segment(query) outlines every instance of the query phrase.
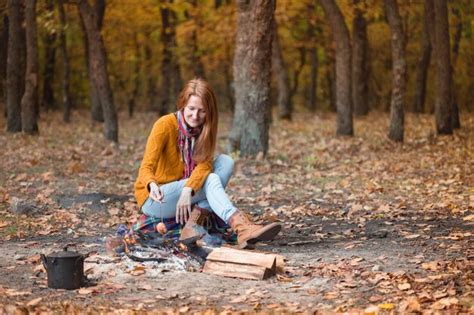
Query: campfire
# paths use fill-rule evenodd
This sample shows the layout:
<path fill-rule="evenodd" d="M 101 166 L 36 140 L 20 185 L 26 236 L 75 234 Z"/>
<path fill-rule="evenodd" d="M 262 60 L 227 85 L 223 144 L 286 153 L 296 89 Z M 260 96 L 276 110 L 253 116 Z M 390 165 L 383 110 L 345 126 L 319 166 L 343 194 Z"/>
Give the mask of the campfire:
<path fill-rule="evenodd" d="M 157 232 L 144 233 L 139 230 L 134 230 L 120 225 L 116 236 L 106 238 L 106 249 L 108 254 L 121 257 L 129 268 L 135 268 L 137 263 L 152 269 L 171 271 L 179 271 L 202 272 L 223 276 L 259 280 L 266 279 L 276 274 L 277 271 L 282 271 L 283 257 L 275 254 L 236 249 L 225 245 L 222 241 L 216 240 L 215 236 L 204 234 L 182 241 Z"/>

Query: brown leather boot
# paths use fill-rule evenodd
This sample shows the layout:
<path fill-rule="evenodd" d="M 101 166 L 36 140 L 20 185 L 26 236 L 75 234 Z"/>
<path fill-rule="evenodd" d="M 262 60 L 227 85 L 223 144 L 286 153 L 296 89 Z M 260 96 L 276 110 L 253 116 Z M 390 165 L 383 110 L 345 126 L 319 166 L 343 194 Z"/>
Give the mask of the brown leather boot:
<path fill-rule="evenodd" d="M 229 220 L 230 225 L 238 237 L 238 247 L 242 249 L 252 247 L 252 245 L 260 241 L 270 241 L 279 233 L 281 229 L 281 225 L 277 223 L 273 223 L 266 225 L 258 225 L 253 223 L 250 219 L 243 211 L 237 210 L 231 217 Z"/>
<path fill-rule="evenodd" d="M 184 240 L 192 238 L 198 236 L 202 236 L 206 233 L 203 233 L 203 225 L 209 214 L 208 210 L 201 208 L 196 205 L 194 205 L 191 212 L 190 216 L 188 220 L 183 228 L 179 239 Z"/>

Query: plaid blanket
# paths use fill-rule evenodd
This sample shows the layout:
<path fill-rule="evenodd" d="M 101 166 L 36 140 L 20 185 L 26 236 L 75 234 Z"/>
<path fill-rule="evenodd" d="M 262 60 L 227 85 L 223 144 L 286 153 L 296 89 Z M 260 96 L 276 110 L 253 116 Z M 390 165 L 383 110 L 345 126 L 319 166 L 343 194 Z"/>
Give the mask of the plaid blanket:
<path fill-rule="evenodd" d="M 214 240 L 213 243 L 219 240 L 226 243 L 237 244 L 237 235 L 230 230 L 230 226 L 228 225 L 213 213 L 210 213 L 207 221 L 203 227 L 204 231 L 208 234 L 204 237 L 208 239 L 210 238 Z M 156 231 L 156 225 L 161 222 L 161 219 L 142 214 L 137 222 L 132 226 L 132 230 L 135 232 L 139 230 L 145 234 Z M 177 240 L 180 236 L 183 225 L 176 222 L 175 218 L 169 218 L 167 219 L 163 219 L 163 223 L 165 224 L 167 231 L 165 235 L 166 238 Z"/>

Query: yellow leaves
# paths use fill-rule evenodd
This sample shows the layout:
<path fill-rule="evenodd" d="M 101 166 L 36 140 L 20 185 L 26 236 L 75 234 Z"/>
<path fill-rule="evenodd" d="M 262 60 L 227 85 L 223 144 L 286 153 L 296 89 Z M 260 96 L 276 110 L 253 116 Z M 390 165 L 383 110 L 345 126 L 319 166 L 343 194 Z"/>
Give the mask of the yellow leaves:
<path fill-rule="evenodd" d="M 379 308 L 383 310 L 390 310 L 394 309 L 395 305 L 391 303 L 381 303 L 383 304 L 379 304 L 378 307 Z"/>

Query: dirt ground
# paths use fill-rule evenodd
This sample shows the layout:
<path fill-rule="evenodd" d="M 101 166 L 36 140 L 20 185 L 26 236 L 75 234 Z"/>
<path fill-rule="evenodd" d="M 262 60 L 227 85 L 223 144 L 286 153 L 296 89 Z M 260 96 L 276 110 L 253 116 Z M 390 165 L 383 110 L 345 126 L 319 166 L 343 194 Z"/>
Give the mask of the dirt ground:
<path fill-rule="evenodd" d="M 105 255 L 104 237 L 114 234 L 118 223 L 134 222 L 138 214 L 132 195 L 132 187 L 141 158 L 146 137 L 154 118 L 144 115 L 128 120 L 123 116 L 120 146 L 106 145 L 100 135 L 100 126 L 92 125 L 79 114 L 71 127 L 63 125 L 57 117 L 48 118 L 40 126 L 40 138 L 0 133 L 1 158 L 0 190 L 0 313 L 43 311 L 190 312 L 216 313 L 242 311 L 271 313 L 300 312 L 352 312 L 356 313 L 425 312 L 449 311 L 455 313 L 468 313 L 474 310 L 472 287 L 474 183 L 474 116 L 463 116 L 463 128 L 451 137 L 434 137 L 429 116 L 407 116 L 406 144 L 394 144 L 385 138 L 388 119 L 386 115 L 376 114 L 355 121 L 355 138 L 338 138 L 334 136 L 334 115 L 315 116 L 313 124 L 305 124 L 305 115 L 299 115 L 290 123 L 277 121 L 272 128 L 271 147 L 268 158 L 261 160 L 236 159 L 236 170 L 227 190 L 233 201 L 262 222 L 277 221 L 283 223 L 283 231 L 272 243 L 258 245 L 258 249 L 278 253 L 286 258 L 284 273 L 263 281 L 242 280 L 176 270 L 151 263 L 138 264 Z M 94 281 L 87 287 L 71 291 L 49 289 L 38 254 L 59 250 L 64 246 L 82 253 L 91 253 L 85 264 L 86 275 Z M 29 208 L 12 213 L 13 199 L 31 202 Z M 224 117 L 222 124 L 222 148 L 228 119 Z"/>

